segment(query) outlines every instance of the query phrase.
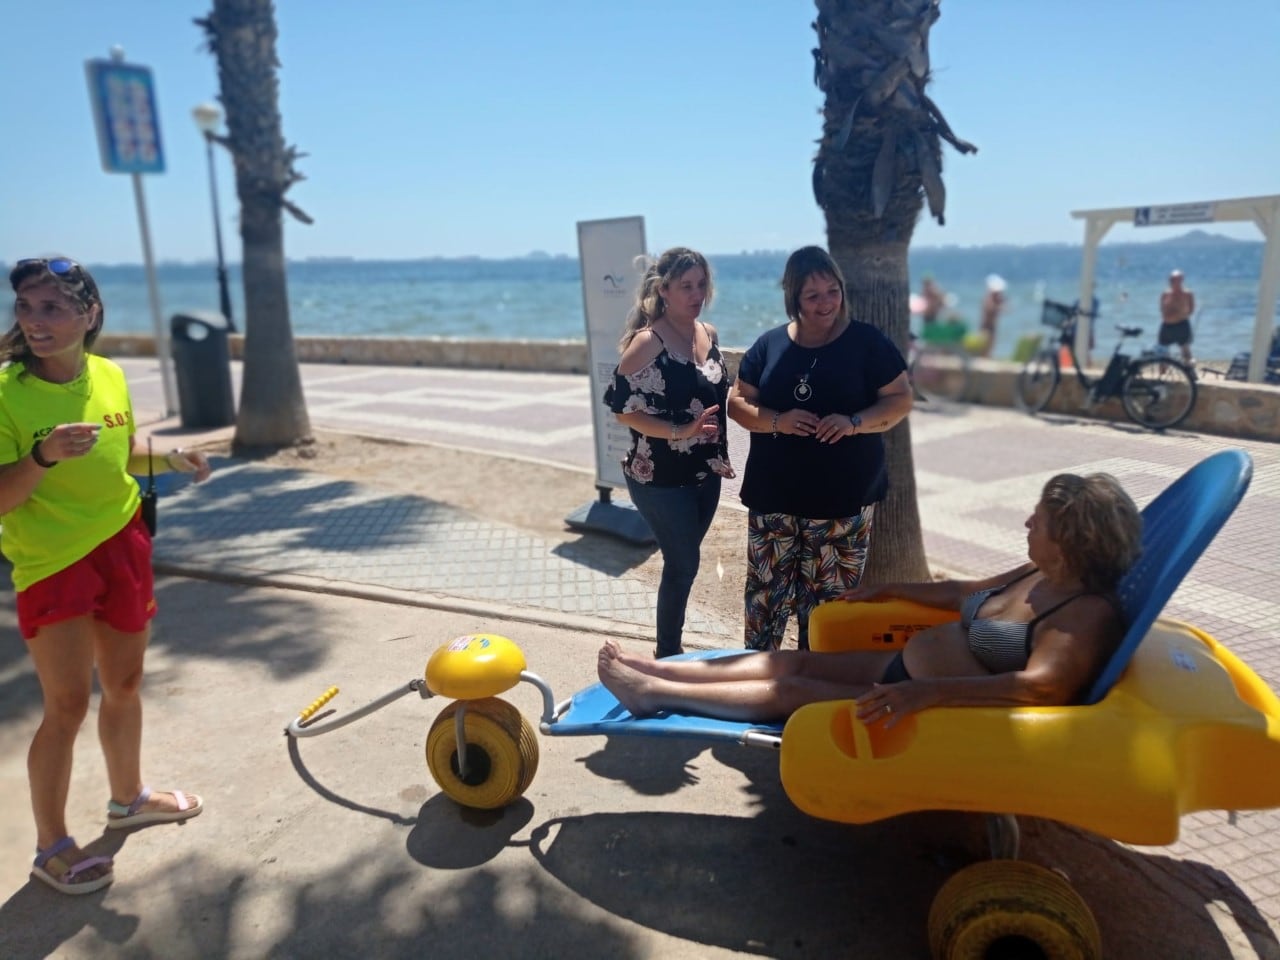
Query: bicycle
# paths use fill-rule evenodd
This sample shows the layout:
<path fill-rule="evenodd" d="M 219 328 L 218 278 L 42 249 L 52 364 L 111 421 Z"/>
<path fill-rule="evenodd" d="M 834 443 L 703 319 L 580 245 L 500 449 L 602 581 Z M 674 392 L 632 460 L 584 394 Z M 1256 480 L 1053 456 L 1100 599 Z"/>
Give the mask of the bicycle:
<path fill-rule="evenodd" d="M 964 345 L 964 338 L 967 328 L 963 323 L 937 321 L 925 327 L 922 336 L 909 332 L 908 372 L 917 400 L 928 402 L 931 398 L 948 402 L 961 402 L 967 394 L 970 370 L 970 356 Z"/>
<path fill-rule="evenodd" d="M 1041 323 L 1059 330 L 1056 344 L 1041 349 L 1028 360 L 1018 375 L 1015 392 L 1019 404 L 1030 413 L 1042 412 L 1054 395 L 1062 378 L 1060 352 L 1066 348 L 1089 407 L 1109 398 L 1118 397 L 1130 419 L 1147 429 L 1162 430 L 1176 426 L 1189 415 L 1196 402 L 1197 384 L 1193 371 L 1181 361 L 1153 351 L 1143 351 L 1137 358 L 1122 352 L 1125 340 L 1141 336 L 1143 328 L 1118 326 L 1119 339 L 1102 376 L 1093 380 L 1082 369 L 1075 347 L 1076 324 L 1080 316 L 1090 315 L 1078 308 L 1046 300 L 1043 305 Z"/>

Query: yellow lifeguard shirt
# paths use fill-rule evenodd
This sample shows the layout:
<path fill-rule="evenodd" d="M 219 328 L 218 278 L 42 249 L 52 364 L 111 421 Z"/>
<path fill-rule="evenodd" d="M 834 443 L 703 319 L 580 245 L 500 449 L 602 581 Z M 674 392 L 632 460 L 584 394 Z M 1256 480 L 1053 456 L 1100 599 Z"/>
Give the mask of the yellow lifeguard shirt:
<path fill-rule="evenodd" d="M 30 498 L 0 517 L 3 527 L 0 548 L 12 564 L 14 588 L 19 591 L 73 564 L 126 526 L 141 502 L 138 484 L 126 471 L 135 424 L 124 373 L 118 365 L 104 358 L 88 354 L 84 373 L 72 383 L 50 383 L 26 372 L 23 363 L 12 363 L 0 371 L 0 465 L 13 463 L 28 455 L 35 444 L 55 427 L 63 423 L 88 422 L 102 424 L 97 443 L 86 456 L 65 460 L 47 469 Z"/>

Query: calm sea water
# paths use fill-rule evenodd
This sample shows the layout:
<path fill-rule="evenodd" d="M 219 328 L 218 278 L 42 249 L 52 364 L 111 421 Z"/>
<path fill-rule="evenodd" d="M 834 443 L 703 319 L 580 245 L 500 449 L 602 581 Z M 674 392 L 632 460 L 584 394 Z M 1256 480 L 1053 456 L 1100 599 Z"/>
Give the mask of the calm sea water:
<path fill-rule="evenodd" d="M 584 339 L 585 335 L 580 274 L 576 258 L 504 260 L 316 261 L 290 263 L 288 280 L 294 332 L 299 335 L 394 336 L 437 336 L 491 339 Z M 1116 324 L 1145 327 L 1144 342 L 1155 342 L 1159 297 L 1171 268 L 1182 268 L 1200 306 L 1195 321 L 1196 355 L 1219 360 L 1250 349 L 1263 244 L 1237 243 L 1105 245 L 1099 250 L 1097 288 L 1102 316 L 1098 330 L 1098 352 L 1110 350 Z M 997 273 L 1008 282 L 1008 307 L 1000 323 L 994 356 L 1009 356 L 1022 333 L 1038 332 L 1042 296 L 1069 303 L 1076 299 L 1081 256 L 1079 247 L 925 248 L 911 252 L 910 263 L 913 288 L 929 273 L 954 297 L 954 311 L 974 323 L 987 275 Z M 779 285 L 786 253 L 720 255 L 712 258 L 718 296 L 706 317 L 718 326 L 725 346 L 746 347 L 764 330 L 783 321 Z M 94 266 L 107 308 L 108 330 L 148 333 L 154 330 L 143 269 L 138 266 Z M 158 271 L 164 317 L 183 310 L 217 310 L 216 276 L 211 264 L 161 266 Z M 244 313 L 239 271 L 231 268 L 231 282 L 236 320 L 243 326 Z"/>

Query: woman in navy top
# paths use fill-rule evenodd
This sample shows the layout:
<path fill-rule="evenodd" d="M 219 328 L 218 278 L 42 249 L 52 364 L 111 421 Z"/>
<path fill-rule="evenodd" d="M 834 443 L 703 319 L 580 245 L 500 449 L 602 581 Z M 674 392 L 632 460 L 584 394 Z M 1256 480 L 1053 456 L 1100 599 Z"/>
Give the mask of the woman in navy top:
<path fill-rule="evenodd" d="M 819 247 L 805 247 L 790 255 L 782 281 L 788 322 L 761 335 L 743 357 L 729 405 L 729 416 L 752 433 L 740 498 L 749 510 L 745 613 L 745 645 L 752 649 L 779 649 L 792 605 L 796 609 L 800 649 L 808 649 L 807 622 L 813 607 L 857 585 L 865 562 L 875 502 L 882 500 L 888 485 L 882 435 L 903 419 L 912 408 L 912 393 L 901 353 L 890 340 L 872 326 L 849 318 L 843 274 L 828 253 Z"/>
<path fill-rule="evenodd" d="M 701 543 L 715 515 L 723 477 L 734 477 L 728 455 L 725 404 L 730 383 L 715 329 L 698 318 L 714 294 L 710 268 L 704 256 L 686 248 L 672 248 L 647 265 L 620 344 L 621 360 L 603 400 L 630 431 L 631 443 L 622 465 L 630 497 L 654 534 L 664 559 L 656 612 L 657 658 L 681 653 L 683 628 L 688 597 L 699 567 Z"/>

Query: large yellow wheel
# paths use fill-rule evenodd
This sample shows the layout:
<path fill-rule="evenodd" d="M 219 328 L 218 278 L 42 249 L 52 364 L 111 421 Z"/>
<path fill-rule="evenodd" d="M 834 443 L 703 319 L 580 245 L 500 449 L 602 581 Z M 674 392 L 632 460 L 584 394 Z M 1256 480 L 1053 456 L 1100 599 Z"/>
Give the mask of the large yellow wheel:
<path fill-rule="evenodd" d="M 429 771 L 444 793 L 463 806 L 480 809 L 496 809 L 505 806 L 523 794 L 530 784 L 537 770 L 539 753 L 534 731 L 517 709 L 499 698 L 466 701 L 465 727 L 467 770 L 465 778 L 459 774 L 455 717 L 462 703 L 452 703 L 439 715 L 430 728 L 426 746 L 426 758 Z"/>
<path fill-rule="evenodd" d="M 994 960 L 998 958 L 1033 958 L 1037 960 L 1100 960 L 1102 955 L 1100 934 L 1095 919 L 1082 899 L 1058 873 L 1033 864 L 1012 860 L 992 860 L 973 865 L 955 874 L 936 895 L 929 914 L 929 939 L 934 960 Z"/>

